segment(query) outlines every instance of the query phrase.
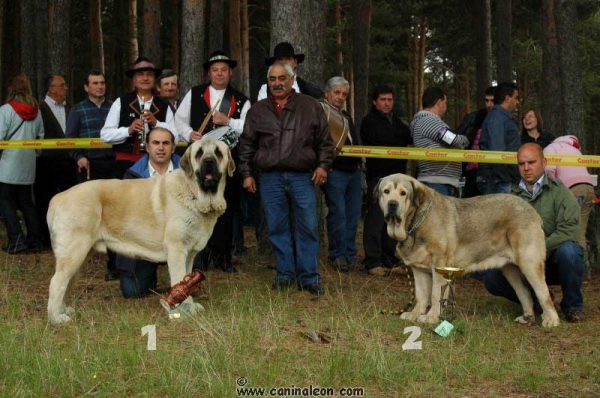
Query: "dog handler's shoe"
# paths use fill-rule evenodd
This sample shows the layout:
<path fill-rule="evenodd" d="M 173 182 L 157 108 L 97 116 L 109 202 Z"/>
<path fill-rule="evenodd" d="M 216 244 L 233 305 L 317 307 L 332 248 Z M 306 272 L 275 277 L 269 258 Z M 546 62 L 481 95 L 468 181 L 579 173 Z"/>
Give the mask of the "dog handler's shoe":
<path fill-rule="evenodd" d="M 316 296 L 321 296 L 325 294 L 325 291 L 321 283 L 313 283 L 315 284 L 311 284 L 302 286 L 299 285 L 299 290 L 303 291 L 307 291 L 312 294 Z"/>
<path fill-rule="evenodd" d="M 565 312 L 564 317 L 565 315 L 565 320 L 570 323 L 579 323 L 584 321 L 584 318 L 583 311 L 579 310 L 573 310 Z"/>
<path fill-rule="evenodd" d="M 277 291 L 282 291 L 287 289 L 294 285 L 294 282 L 289 280 L 275 280 L 272 285 L 272 290 Z"/>
<path fill-rule="evenodd" d="M 346 259 L 342 257 L 337 257 L 339 258 L 333 259 L 330 262 L 331 267 L 335 270 L 341 272 L 348 272 L 349 268 Z"/>

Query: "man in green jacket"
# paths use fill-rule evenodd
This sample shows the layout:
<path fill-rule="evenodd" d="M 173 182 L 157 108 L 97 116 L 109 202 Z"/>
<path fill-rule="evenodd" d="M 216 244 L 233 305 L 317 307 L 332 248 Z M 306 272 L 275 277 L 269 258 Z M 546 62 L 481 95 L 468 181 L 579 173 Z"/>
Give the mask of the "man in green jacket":
<path fill-rule="evenodd" d="M 518 166 L 521 179 L 520 183 L 512 187 L 512 193 L 524 199 L 534 207 L 543 220 L 543 228 L 546 239 L 546 282 L 550 285 L 561 285 L 563 296 L 560 306 L 567 322 L 579 322 L 583 320 L 583 299 L 581 289 L 584 270 L 583 251 L 577 242 L 579 233 L 580 213 L 578 204 L 573 195 L 560 181 L 549 178 L 545 173 L 546 162 L 541 147 L 534 143 L 527 143 L 520 148 L 517 154 Z M 482 277 L 486 288 L 491 294 L 505 297 L 515 302 L 519 302 L 515 292 L 499 270 L 486 271 Z"/>

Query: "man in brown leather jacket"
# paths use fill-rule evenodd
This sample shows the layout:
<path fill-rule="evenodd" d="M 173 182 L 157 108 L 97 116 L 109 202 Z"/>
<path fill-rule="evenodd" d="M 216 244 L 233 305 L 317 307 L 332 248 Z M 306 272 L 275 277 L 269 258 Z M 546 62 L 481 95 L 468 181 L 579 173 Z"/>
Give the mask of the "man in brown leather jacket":
<path fill-rule="evenodd" d="M 260 183 L 259 187 L 267 222 L 269 239 L 276 257 L 277 275 L 272 287 L 276 291 L 284 290 L 296 283 L 300 290 L 306 290 L 315 295 L 324 294 L 317 268 L 319 249 L 317 213 L 316 208 L 315 185 L 323 185 L 327 179 L 327 172 L 332 164 L 334 147 L 325 115 L 319 103 L 311 97 L 296 92 L 292 89 L 294 71 L 285 63 L 275 63 L 269 68 L 267 76 L 271 95 L 250 108 L 247 114 L 239 150 L 240 162 L 239 166 L 244 188 L 253 193 L 257 191 L 256 176 Z M 292 241 L 290 226 L 290 202 L 294 219 L 295 235 Z"/>

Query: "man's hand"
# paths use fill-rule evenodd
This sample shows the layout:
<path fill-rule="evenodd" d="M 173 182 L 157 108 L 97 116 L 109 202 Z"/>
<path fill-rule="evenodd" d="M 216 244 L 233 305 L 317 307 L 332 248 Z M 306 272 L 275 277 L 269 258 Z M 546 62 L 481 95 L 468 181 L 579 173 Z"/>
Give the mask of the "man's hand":
<path fill-rule="evenodd" d="M 131 124 L 128 129 L 129 136 L 130 135 L 140 132 L 141 131 L 144 129 L 144 123 L 143 121 L 139 119 L 135 119 Z"/>
<path fill-rule="evenodd" d="M 190 135 L 190 141 L 193 142 L 200 140 L 202 136 L 202 133 L 200 133 L 197 131 L 192 131 L 192 133 Z"/>
<path fill-rule="evenodd" d="M 256 193 L 256 182 L 254 178 L 252 177 L 246 177 L 243 182 L 243 188 L 245 188 L 248 192 L 252 193 Z"/>
<path fill-rule="evenodd" d="M 148 110 L 144 110 L 142 116 L 143 114 L 142 118 L 144 122 L 149 124 L 150 126 L 155 127 L 157 123 L 157 119 L 155 117 L 153 113 Z"/>
<path fill-rule="evenodd" d="M 327 171 L 321 167 L 317 167 L 314 172 L 312 178 L 315 184 L 320 186 L 326 183 L 327 179 Z"/>
<path fill-rule="evenodd" d="M 78 171 L 79 172 L 81 172 L 82 169 L 89 169 L 89 162 L 87 158 L 83 157 L 77 161 Z"/>
<path fill-rule="evenodd" d="M 228 125 L 229 121 L 229 119 L 225 114 L 218 111 L 215 111 L 212 117 L 212 121 L 214 125 Z"/>

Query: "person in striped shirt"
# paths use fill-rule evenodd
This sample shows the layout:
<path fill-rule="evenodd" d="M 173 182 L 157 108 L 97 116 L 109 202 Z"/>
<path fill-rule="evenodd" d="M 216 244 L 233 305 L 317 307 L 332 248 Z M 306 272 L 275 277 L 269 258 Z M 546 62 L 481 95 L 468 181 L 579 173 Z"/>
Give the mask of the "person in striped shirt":
<path fill-rule="evenodd" d="M 410 126 L 414 146 L 420 148 L 431 148 L 431 156 L 439 155 L 443 158 L 443 153 L 436 153 L 436 149 L 456 148 L 461 149 L 468 147 L 469 141 L 465 135 L 458 135 L 451 131 L 449 127 L 442 119 L 447 110 L 447 97 L 442 89 L 435 87 L 428 87 L 424 92 L 422 98 L 422 110 L 415 115 Z M 458 197 L 459 180 L 462 173 L 461 163 L 440 161 L 437 156 L 434 160 L 419 160 L 418 165 L 418 180 L 441 194 Z"/>

